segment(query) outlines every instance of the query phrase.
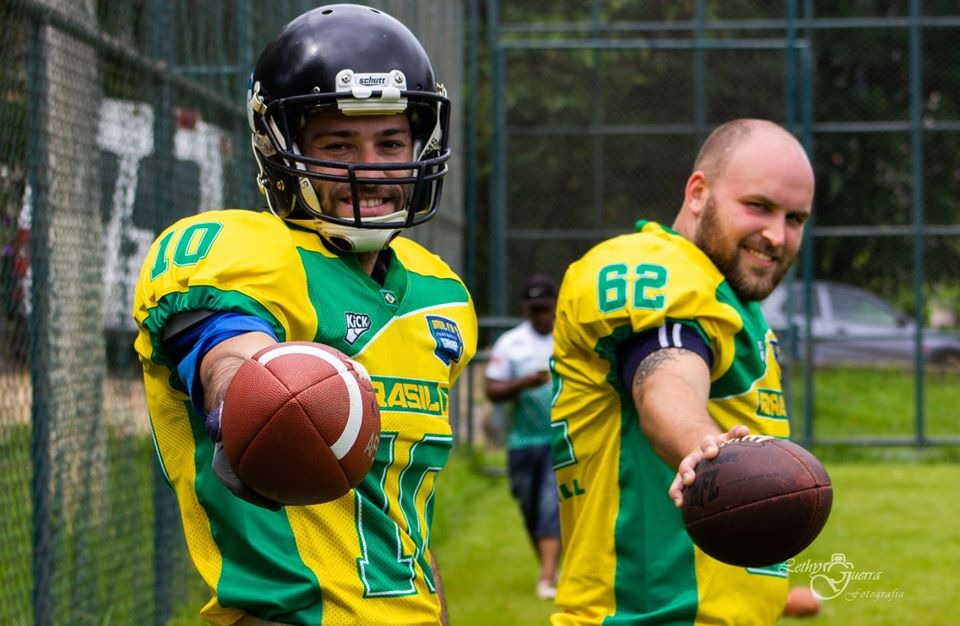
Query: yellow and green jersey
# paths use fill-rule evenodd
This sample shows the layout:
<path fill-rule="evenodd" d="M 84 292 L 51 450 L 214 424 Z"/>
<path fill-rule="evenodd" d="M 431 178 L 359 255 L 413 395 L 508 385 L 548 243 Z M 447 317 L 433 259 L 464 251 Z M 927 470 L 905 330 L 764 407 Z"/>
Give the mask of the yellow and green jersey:
<path fill-rule="evenodd" d="M 183 219 L 160 234 L 145 260 L 135 298 L 134 314 L 140 330 L 135 344 L 142 364 L 155 441 L 162 467 L 178 498 L 187 544 L 195 565 L 213 593 L 201 615 L 213 624 L 229 625 L 247 613 L 266 620 L 296 624 L 431 624 L 439 622 L 440 606 L 430 566 L 429 546 L 436 476 L 446 463 L 452 443 L 448 409 L 449 389 L 476 351 L 477 325 L 473 303 L 463 283 L 444 262 L 414 242 L 400 237 L 390 245 L 391 260 L 382 285 L 371 279 L 353 255 L 336 255 L 312 231 L 300 230 L 267 213 L 233 210 L 205 213 Z M 336 502 L 269 511 L 235 498 L 211 472 L 212 444 L 160 339 L 164 326 L 177 314 L 199 310 L 255 315 L 268 323 L 281 341 L 314 341 L 335 347 L 364 365 L 371 375 L 381 410 L 382 434 L 374 466 L 358 487 Z"/>
<path fill-rule="evenodd" d="M 680 513 L 666 494 L 676 471 L 657 456 L 641 430 L 630 390 L 620 382 L 616 346 L 634 334 L 678 323 L 696 332 L 709 348 L 712 358 L 709 412 L 724 430 L 743 423 L 753 432 L 787 438 L 790 430 L 783 401 L 775 338 L 756 302 L 741 302 L 708 257 L 687 239 L 655 222 L 639 222 L 637 232 L 600 243 L 567 269 L 559 294 L 554 353 L 553 459 L 558 481 L 564 561 L 552 625 L 727 624 L 773 624 L 784 609 L 788 580 L 778 567 L 747 569 L 722 564 L 697 549 L 686 534 Z"/>

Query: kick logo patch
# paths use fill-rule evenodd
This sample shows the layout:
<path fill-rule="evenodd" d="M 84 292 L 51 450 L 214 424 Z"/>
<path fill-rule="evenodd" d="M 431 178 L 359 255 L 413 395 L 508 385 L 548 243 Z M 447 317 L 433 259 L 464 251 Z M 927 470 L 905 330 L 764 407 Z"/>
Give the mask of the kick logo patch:
<path fill-rule="evenodd" d="M 369 315 L 360 313 L 355 313 L 345 312 L 346 332 L 344 339 L 350 345 L 354 344 L 359 337 L 370 329 L 372 325 L 371 319 Z"/>

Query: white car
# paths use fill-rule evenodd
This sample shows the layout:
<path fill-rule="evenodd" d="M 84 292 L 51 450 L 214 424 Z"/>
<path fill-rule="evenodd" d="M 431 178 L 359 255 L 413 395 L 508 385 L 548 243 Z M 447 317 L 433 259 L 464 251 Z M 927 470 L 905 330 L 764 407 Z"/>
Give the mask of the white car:
<path fill-rule="evenodd" d="M 809 288 L 811 321 L 810 332 L 813 338 L 813 361 L 817 366 L 847 363 L 870 364 L 912 364 L 916 345 L 916 328 L 913 319 L 876 294 L 855 286 L 827 281 L 813 281 Z M 761 305 L 770 326 L 775 330 L 781 343 L 781 354 L 789 358 L 804 359 L 808 345 L 806 317 L 808 287 L 801 281 L 794 281 L 789 285 L 781 284 Z M 960 367 L 960 336 L 922 328 L 921 349 L 925 363 L 942 366 Z"/>

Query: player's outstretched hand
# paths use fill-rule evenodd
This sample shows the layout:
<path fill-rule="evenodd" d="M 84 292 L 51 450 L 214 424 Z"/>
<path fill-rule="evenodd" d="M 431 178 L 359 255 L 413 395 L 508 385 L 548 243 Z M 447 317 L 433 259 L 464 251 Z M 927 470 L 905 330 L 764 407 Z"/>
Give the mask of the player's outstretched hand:
<path fill-rule="evenodd" d="M 218 441 L 214 446 L 214 452 L 212 466 L 215 476 L 223 484 L 236 496 L 255 505 L 274 511 L 278 511 L 282 508 L 282 504 L 265 497 L 254 491 L 241 481 L 232 468 L 226 454 L 223 449 L 223 443 Z"/>
<path fill-rule="evenodd" d="M 731 440 L 749 435 L 749 428 L 738 424 L 725 433 L 704 436 L 699 447 L 685 457 L 679 464 L 677 474 L 669 488 L 668 495 L 678 508 L 682 506 L 682 496 L 683 488 L 692 484 L 695 479 L 695 467 L 701 460 L 714 458 L 718 454 L 720 445 Z"/>

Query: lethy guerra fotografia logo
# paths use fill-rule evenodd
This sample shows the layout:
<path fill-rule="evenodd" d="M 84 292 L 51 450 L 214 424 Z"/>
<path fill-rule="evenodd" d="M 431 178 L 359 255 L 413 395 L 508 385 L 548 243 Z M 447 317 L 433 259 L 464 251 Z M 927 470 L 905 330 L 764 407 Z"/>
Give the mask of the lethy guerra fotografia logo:
<path fill-rule="evenodd" d="M 785 564 L 792 575 L 807 574 L 810 578 L 810 589 L 820 600 L 831 600 L 840 599 L 848 601 L 860 600 L 887 601 L 902 599 L 905 594 L 898 588 L 883 588 L 882 581 L 883 572 L 867 570 L 855 567 L 854 563 L 848 560 L 844 553 L 834 553 L 829 561 L 816 561 L 791 559 Z"/>

